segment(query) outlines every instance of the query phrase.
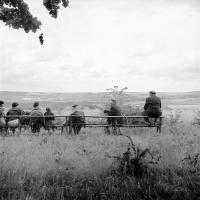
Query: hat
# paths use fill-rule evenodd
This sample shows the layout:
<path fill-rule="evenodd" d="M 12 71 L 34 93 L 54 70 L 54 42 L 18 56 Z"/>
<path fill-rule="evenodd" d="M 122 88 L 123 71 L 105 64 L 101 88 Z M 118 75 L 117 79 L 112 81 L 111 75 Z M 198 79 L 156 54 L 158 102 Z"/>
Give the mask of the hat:
<path fill-rule="evenodd" d="M 33 107 L 35 107 L 39 106 L 39 102 L 34 102 Z"/>
<path fill-rule="evenodd" d="M 75 108 L 79 105 L 75 104 L 71 107 Z"/>
<path fill-rule="evenodd" d="M 148 92 L 151 94 L 156 94 L 156 92 L 152 90 Z"/>
<path fill-rule="evenodd" d="M 12 105 L 12 107 L 17 107 L 18 105 L 18 103 L 17 102 L 13 102 Z"/>
<path fill-rule="evenodd" d="M 0 100 L 0 105 L 3 105 L 4 103 L 4 101 Z"/>

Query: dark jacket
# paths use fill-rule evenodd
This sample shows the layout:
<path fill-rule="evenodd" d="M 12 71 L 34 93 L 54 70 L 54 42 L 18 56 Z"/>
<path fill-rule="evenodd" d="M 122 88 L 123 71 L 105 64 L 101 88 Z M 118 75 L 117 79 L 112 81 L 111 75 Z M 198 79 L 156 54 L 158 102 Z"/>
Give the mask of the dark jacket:
<path fill-rule="evenodd" d="M 42 117 L 44 116 L 42 110 L 38 107 L 35 108 L 31 111 L 30 116 L 33 116 L 35 118 L 31 118 L 31 122 L 34 123 L 39 122 L 37 121 L 43 122 L 44 118 Z"/>
<path fill-rule="evenodd" d="M 112 105 L 110 109 L 109 116 L 122 116 L 121 112 L 121 108 L 120 110 L 119 106 L 116 105 Z M 114 125 L 119 124 L 123 124 L 123 118 L 121 117 L 117 118 L 111 118 L 112 124 Z"/>
<path fill-rule="evenodd" d="M 21 109 L 19 108 L 11 108 L 7 113 L 6 115 L 11 116 L 18 115 L 22 115 L 23 114 Z M 8 117 L 7 120 L 7 122 L 17 119 L 19 119 L 19 117 Z"/>
<path fill-rule="evenodd" d="M 145 101 L 144 109 L 149 117 L 158 117 L 162 115 L 161 106 L 161 99 L 159 97 L 155 96 L 151 96 L 151 97 L 146 98 L 146 103 Z"/>
<path fill-rule="evenodd" d="M 74 126 L 78 126 L 77 125 L 82 127 L 82 125 L 83 127 L 85 123 L 85 119 L 84 112 L 80 111 L 73 111 L 75 112 L 71 113 L 69 118 L 68 125 L 72 125 L 72 127 Z"/>
<path fill-rule="evenodd" d="M 48 111 L 44 113 L 44 116 L 45 123 L 49 121 L 51 121 L 55 120 L 54 114 L 52 112 L 48 112 Z M 53 116 L 51 117 L 45 117 L 46 116 Z"/>

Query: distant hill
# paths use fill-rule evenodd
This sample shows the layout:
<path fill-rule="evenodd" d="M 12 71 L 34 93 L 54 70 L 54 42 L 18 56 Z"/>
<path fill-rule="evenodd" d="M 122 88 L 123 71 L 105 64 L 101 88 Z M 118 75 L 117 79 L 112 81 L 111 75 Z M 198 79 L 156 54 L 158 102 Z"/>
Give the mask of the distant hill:
<path fill-rule="evenodd" d="M 87 92 L 79 93 L 59 93 L 31 92 L 18 92 L 0 91 L 0 99 L 4 100 L 9 107 L 11 102 L 16 101 L 21 103 L 25 105 L 31 105 L 35 101 L 39 101 L 44 105 L 49 104 L 53 104 L 58 103 L 64 105 L 71 105 L 75 103 L 77 103 L 83 105 L 100 105 L 111 97 L 108 92 L 103 92 L 91 93 Z M 185 105 L 192 104 L 200 105 L 200 91 L 193 91 L 191 92 L 182 92 L 178 93 L 170 92 L 162 92 L 157 95 L 161 97 L 161 98 L 163 102 L 168 105 L 183 104 Z M 127 104 L 136 104 L 140 103 L 143 104 L 145 100 L 145 99 L 148 95 L 148 93 L 136 92 L 127 92 L 125 96 L 123 98 L 123 102 Z"/>

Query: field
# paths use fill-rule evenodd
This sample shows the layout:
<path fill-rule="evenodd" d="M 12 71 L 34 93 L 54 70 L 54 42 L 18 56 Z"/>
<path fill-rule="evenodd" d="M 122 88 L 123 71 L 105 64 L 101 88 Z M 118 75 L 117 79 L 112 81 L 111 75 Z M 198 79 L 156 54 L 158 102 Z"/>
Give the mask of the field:
<path fill-rule="evenodd" d="M 194 199 L 200 199 L 200 163 L 199 159 L 200 147 L 200 125 L 191 123 L 195 121 L 194 117 L 198 117 L 198 103 L 199 94 L 194 93 L 192 97 L 188 94 L 168 94 L 167 100 L 163 100 L 164 112 L 166 116 L 161 134 L 157 133 L 154 128 L 122 129 L 122 135 L 106 135 L 102 128 L 84 128 L 78 136 L 62 134 L 58 131 L 52 134 L 42 131 L 40 136 L 32 135 L 29 131 L 25 131 L 20 135 L 5 137 L 0 137 L 0 199 L 29 199 L 33 200 L 40 199 L 129 199 Z M 91 104 L 88 99 L 84 97 L 81 105 L 84 110 L 92 113 L 99 113 L 104 106 L 103 101 L 103 95 L 99 96 L 93 94 Z M 55 103 L 55 100 L 41 101 L 41 105 L 45 108 L 46 104 L 50 104 L 59 113 L 65 113 L 68 111 L 60 109 L 63 105 L 68 106 L 74 101 L 72 97 L 65 97 L 60 103 Z M 127 96 L 123 104 L 124 108 L 132 106 L 133 110 L 142 104 L 142 100 L 146 97 L 141 93 L 137 100 L 133 97 L 133 93 L 132 96 Z M 18 101 L 28 109 L 33 99 L 29 100 Z M 11 100 L 20 99 L 15 93 L 15 99 L 9 94 L 12 97 L 6 97 L 8 102 L 5 106 L 9 107 Z M 32 96 L 24 98 L 34 98 Z"/>

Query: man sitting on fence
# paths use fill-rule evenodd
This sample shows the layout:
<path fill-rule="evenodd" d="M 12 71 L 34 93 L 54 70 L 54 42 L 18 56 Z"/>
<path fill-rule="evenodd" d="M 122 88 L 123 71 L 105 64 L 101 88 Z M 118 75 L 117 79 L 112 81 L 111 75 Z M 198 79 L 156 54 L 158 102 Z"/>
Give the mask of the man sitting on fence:
<path fill-rule="evenodd" d="M 37 133 L 35 132 L 39 133 L 42 126 L 44 126 L 44 116 L 42 111 L 39 107 L 39 102 L 34 102 L 33 107 L 34 107 L 30 114 L 31 118 L 31 129 L 32 133 Z"/>
<path fill-rule="evenodd" d="M 112 99 L 111 102 L 111 106 L 109 111 L 105 110 L 104 109 L 104 113 L 108 115 L 109 116 L 122 116 L 120 107 L 117 104 L 116 100 Z M 117 133 L 117 128 L 119 131 L 120 134 L 120 128 L 118 127 L 122 126 L 123 122 L 123 118 L 122 117 L 118 117 L 114 118 L 116 117 L 111 118 L 113 117 L 107 119 L 108 125 L 112 125 L 113 131 L 113 133 Z M 110 133 L 109 128 L 108 131 L 107 129 L 108 133 Z"/>
<path fill-rule="evenodd" d="M 73 111 L 70 115 L 69 120 L 67 124 L 69 127 L 69 133 L 72 133 L 72 128 L 73 130 L 73 131 L 75 135 L 79 134 L 80 131 L 82 127 L 85 127 L 85 121 L 84 112 L 83 112 L 79 110 L 78 109 L 78 105 L 73 105 L 72 107 Z"/>
<path fill-rule="evenodd" d="M 27 130 L 30 126 L 30 120 L 31 122 L 30 117 L 30 112 L 28 111 L 23 111 L 23 117 L 20 118 L 20 129 L 24 128 L 24 130 Z"/>
<path fill-rule="evenodd" d="M 155 124 L 157 120 L 157 118 L 161 116 L 162 115 L 161 106 L 161 100 L 160 98 L 156 96 L 156 92 L 154 91 L 150 91 L 149 94 L 150 95 L 146 100 L 144 107 L 144 111 L 142 113 L 143 116 L 147 116 L 151 118 L 155 118 L 154 123 Z M 151 124 L 149 120 L 149 118 L 144 118 L 145 120 L 148 124 L 148 125 L 152 125 Z"/>
<path fill-rule="evenodd" d="M 4 101 L 0 100 L 0 131 L 2 134 L 4 127 L 5 129 L 6 122 L 5 117 L 3 116 L 5 116 L 4 112 L 4 108 L 3 104 L 4 106 Z"/>
<path fill-rule="evenodd" d="M 16 130 L 14 129 L 19 128 L 20 124 L 20 118 L 16 116 L 23 115 L 23 110 L 19 108 L 18 109 L 18 104 L 17 102 L 13 102 L 12 104 L 12 108 L 10 109 L 9 110 L 6 115 L 7 115 L 7 127 L 11 129 L 14 135 L 15 131 Z"/>
<path fill-rule="evenodd" d="M 45 129 L 49 131 L 51 127 L 52 128 L 53 132 L 56 127 L 54 122 L 55 118 L 53 113 L 52 113 L 50 108 L 48 107 L 47 106 L 46 111 L 44 114 Z"/>

